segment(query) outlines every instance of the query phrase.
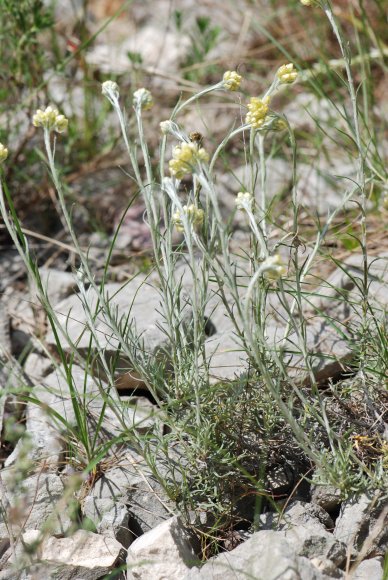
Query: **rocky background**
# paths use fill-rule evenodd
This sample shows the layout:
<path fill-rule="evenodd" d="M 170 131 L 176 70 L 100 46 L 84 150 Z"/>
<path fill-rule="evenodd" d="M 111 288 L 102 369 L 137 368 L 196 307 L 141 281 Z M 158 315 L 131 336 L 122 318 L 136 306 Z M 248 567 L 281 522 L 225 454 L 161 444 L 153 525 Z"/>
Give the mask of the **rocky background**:
<path fill-rule="evenodd" d="M 168 439 L 169 429 L 143 378 L 128 370 L 132 361 L 123 359 L 116 377 L 116 391 L 110 394 L 122 411 L 120 416 L 105 406 L 99 392 L 108 388 L 101 374 L 98 386 L 76 362 L 72 366 L 72 390 L 57 348 L 57 340 L 25 269 L 0 220 L 0 388 L 0 462 L 0 578 L 183 580 L 210 579 L 321 580 L 330 578 L 387 579 L 388 508 L 386 491 L 366 484 L 364 492 L 321 484 L 317 468 L 291 441 L 289 426 L 283 425 L 266 458 L 265 497 L 259 517 L 252 490 L 225 488 L 225 500 L 233 513 L 225 525 L 216 527 L 217 517 L 203 499 L 190 510 L 176 491 L 190 470 L 184 443 Z M 267 36 L 273 34 L 306 69 L 296 87 L 277 96 L 276 108 L 286 115 L 297 136 L 301 240 L 307 258 L 313 244 L 317 225 L 341 202 L 345 182 L 356 178 L 355 163 L 344 144 L 335 100 L 339 96 L 312 89 L 311 78 L 323 83 L 327 72 L 321 61 L 321 43 L 326 47 L 325 57 L 335 75 L 338 55 L 328 29 L 317 16 L 301 14 L 298 3 L 285 2 L 276 9 L 268 2 L 167 0 L 132 2 L 95 0 L 88 2 L 58 2 L 47 26 L 43 23 L 38 37 L 43 50 L 31 58 L 30 72 L 35 92 L 13 74 L 1 111 L 1 126 L 11 152 L 5 175 L 18 212 L 34 252 L 50 302 L 82 357 L 89 350 L 90 332 L 77 285 L 77 256 L 57 211 L 55 193 L 41 157 L 41 136 L 30 127 L 31 110 L 44 103 L 53 103 L 71 120 L 68 139 L 58 139 L 57 152 L 77 234 L 88 255 L 96 283 L 101 284 L 110 244 L 134 188 L 123 171 L 126 161 L 116 120 L 100 96 L 100 83 L 107 78 L 118 78 L 123 95 L 143 85 L 152 91 L 156 105 L 146 118 L 149 144 L 157 152 L 160 121 L 167 119 L 181 92 L 188 96 L 221 76 L 224 69 L 237 68 L 246 78 L 246 94 L 260 94 L 285 58 Z M 306 342 L 329 423 L 344 437 L 351 434 L 359 461 L 388 468 L 388 403 L 383 363 L 386 353 L 370 352 L 369 366 L 377 371 L 366 378 L 353 367 L 363 311 L 361 284 L 365 282 L 359 245 L 359 214 L 356 207 L 339 214 L 308 283 L 315 290 L 306 311 Z M 156 281 L 150 274 L 153 256 L 140 198 L 128 209 L 114 247 L 106 290 L 121 317 L 127 315 L 131 303 L 131 317 L 153 357 L 169 351 Z M 209 371 L 215 394 L 242 384 L 249 373 L 248 359 L 236 345 L 232 325 L 214 287 L 209 306 L 206 351 L 211 359 Z M 367 281 L 371 313 L 386 340 L 386 311 L 388 303 L 388 239 L 383 194 L 369 198 Z M 191 107 L 179 121 L 190 131 L 200 131 L 211 150 L 242 115 L 238 100 L 224 100 Z M 276 141 L 267 163 L 268 196 L 273 202 L 274 235 L 287 231 L 289 198 L 292 181 L 290 145 Z M 233 212 L 236 192 L 247 171 L 235 142 L 217 176 L 219 198 L 226 220 Z M 376 130 L 374 168 L 380 173 L 387 155 L 385 78 L 371 56 L 370 64 L 374 78 L 373 119 Z M 77 395 L 86 403 L 85 428 L 110 446 L 87 473 L 77 455 L 79 421 L 72 400 Z M 242 278 L 247 275 L 243 252 L 250 247 L 245 216 L 235 214 L 231 243 Z M 268 331 L 275 342 L 284 329 L 284 307 L 274 293 L 268 303 Z M 101 314 L 96 325 L 107 359 L 113 360 L 121 348 Z M 243 448 L 253 474 L 259 470 L 263 435 L 253 431 Z M 312 399 L 302 357 L 290 347 L 289 368 Z M 189 295 L 193 282 L 184 260 L 176 273 Z M 336 13 L 351 34 L 347 2 L 337 2 Z M 135 446 L 120 438 L 124 423 L 139 435 Z M 376 35 L 384 37 L 374 3 L 369 8 Z M 222 436 L 236 425 L 238 410 L 220 430 Z M 162 436 L 169 442 L 168 459 L 156 443 Z M 329 446 L 321 427 L 316 425 L 316 439 Z M 198 456 L 198 472 L 211 468 Z M 97 304 L 97 295 L 88 289 L 91 308 Z M 70 356 L 71 350 L 64 341 L 61 355 Z M 18 105 L 11 101 L 18 90 Z"/>

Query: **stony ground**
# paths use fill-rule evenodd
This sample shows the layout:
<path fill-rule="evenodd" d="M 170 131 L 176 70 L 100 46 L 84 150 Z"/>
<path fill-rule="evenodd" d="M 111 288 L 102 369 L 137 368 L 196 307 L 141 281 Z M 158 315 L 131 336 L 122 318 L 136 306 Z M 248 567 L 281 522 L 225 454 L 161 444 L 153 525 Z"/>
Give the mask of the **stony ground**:
<path fill-rule="evenodd" d="M 90 476 L 80 482 L 83 467 L 70 460 L 69 443 L 77 423 L 72 398 L 56 349 L 56 341 L 33 286 L 28 284 L 21 260 L 4 234 L 0 256 L 0 386 L 4 395 L 0 400 L 1 461 L 0 480 L 0 578 L 12 580 L 42 578 L 95 580 L 109 577 L 145 580 L 247 579 L 316 580 L 347 578 L 375 580 L 386 579 L 388 505 L 382 492 L 351 496 L 344 500 L 339 489 L 315 484 L 310 462 L 281 444 L 267 470 L 266 490 L 277 503 L 266 506 L 258 521 L 249 521 L 250 502 L 238 506 L 241 523 L 225 531 L 217 543 L 220 553 L 201 563 L 209 554 L 195 531 L 211 529 L 211 525 L 196 512 L 185 518 L 137 449 L 118 440 Z M 95 73 L 124 74 L 128 67 L 128 53 L 142 52 L 141 82 L 148 82 L 160 105 L 149 121 L 149 134 L 158 133 L 158 122 L 167 117 L 180 90 L 195 90 L 202 79 L 185 79 L 179 72 L 191 46 L 189 33 L 199 13 L 222 26 L 223 33 L 208 57 L 210 61 L 226 67 L 237 52 L 243 61 L 264 39 L 248 25 L 253 6 L 248 0 L 236 9 L 231 2 L 181 1 L 178 8 L 187 16 L 183 32 L 171 26 L 172 2 L 135 2 L 130 18 L 125 11 L 87 51 L 86 60 Z M 342 264 L 338 268 L 333 261 L 320 262 L 308 282 L 316 294 L 305 307 L 307 346 L 315 376 L 327 396 L 327 415 L 346 432 L 352 425 L 355 437 L 369 436 L 368 441 L 358 439 L 360 457 L 370 452 L 376 434 L 387 439 L 387 400 L 383 383 L 376 386 L 376 400 L 367 400 L 351 367 L 357 340 L 363 302 L 357 281 L 363 280 L 362 255 L 336 238 L 328 240 L 328 251 Z M 146 350 L 153 356 L 166 355 L 169 345 L 160 311 L 160 296 L 153 276 L 147 276 L 151 260 L 149 233 L 143 219 L 144 208 L 140 201 L 127 213 L 113 252 L 111 274 L 105 290 L 112 297 L 119 316 L 127 315 L 131 303 L 131 321 L 144 338 Z M 111 238 L 127 200 L 130 186 L 119 166 L 124 163 L 123 154 L 109 152 L 64 176 L 77 205 L 73 219 L 83 247 L 88 248 L 96 282 L 100 284 Z M 40 210 L 32 213 L 18 201 L 27 227 L 45 235 L 47 239 L 32 237 L 50 302 L 82 357 L 90 346 L 90 333 L 77 290 L 74 253 L 61 225 L 46 204 L 52 192 L 47 181 L 42 181 L 45 197 L 36 193 Z M 315 216 L 324 217 L 341 199 L 342 178 L 354 178 L 354 168 L 340 147 L 330 141 L 330 156 L 306 153 L 298 167 L 301 204 L 300 220 L 304 227 L 307 258 Z M 167 433 L 158 408 L 143 379 L 131 371 L 131 358 L 122 356 L 113 399 L 126 404 L 119 418 L 109 407 L 100 431 L 101 444 L 120 435 L 123 422 L 151 441 L 154 433 Z M 210 289 L 206 351 L 211 358 L 210 373 L 213 385 L 243 381 L 250 369 L 214 287 Z M 368 276 L 370 303 L 382 324 L 388 304 L 388 236 L 381 216 L 373 215 L 369 227 L 370 266 Z M 283 111 L 300 135 L 315 129 L 312 117 L 331 126 L 335 121 L 327 102 L 301 92 L 292 100 L 284 98 Z M 192 108 L 181 123 L 211 139 L 209 125 L 221 134 L 229 129 L 239 110 L 232 102 L 216 107 Z M 87 429 L 94 430 L 104 405 L 99 390 L 108 388 L 102 376 L 98 387 L 77 363 L 72 366 L 73 386 L 87 406 Z M 268 162 L 268 196 L 281 201 L 291 186 L 289 160 L 275 155 Z M 237 157 L 229 173 L 219 172 L 218 185 L 224 216 L 230 215 L 239 181 L 244 181 L 245 164 Z M 61 78 L 52 78 L 50 89 L 62 111 L 74 115 L 74 103 L 83 108 L 76 82 L 70 91 Z M 268 340 L 275 348 L 283 338 L 284 307 L 275 296 L 267 303 Z M 248 247 L 247 223 L 237 213 L 231 242 L 242 278 L 248 274 L 243 250 Z M 290 333 L 286 346 L 290 376 L 305 384 L 309 377 L 294 335 Z M 116 357 L 119 347 L 103 314 L 96 325 L 107 359 Z M 90 26 L 93 33 L 122 3 L 93 1 Z M 29 437 L 28 448 L 5 432 L 8 419 L 24 425 Z M 59 28 L 66 37 L 74 31 L 74 13 L 63 3 Z M 183 260 L 176 273 L 189 295 L 193 282 Z M 184 458 L 178 443 L 170 450 L 174 461 L 184 472 Z M 336 398 L 327 385 L 337 384 L 336 393 L 345 392 L 351 382 L 351 398 Z M 27 461 L 22 489 L 14 473 Z M 169 472 L 155 448 L 155 460 L 159 473 Z M 23 137 L 19 124 L 13 138 L 16 145 Z M 288 222 L 278 215 L 279 231 L 284 231 Z M 31 392 L 30 400 L 20 397 L 27 384 Z M 383 104 L 376 103 L 376 114 L 384 116 Z M 96 294 L 89 290 L 91 307 L 96 304 Z M 89 224 L 94 220 L 100 226 L 92 233 Z M 116 121 L 108 115 L 106 126 Z M 71 352 L 64 342 L 64 354 Z M 107 128 L 103 138 L 112 136 Z"/>

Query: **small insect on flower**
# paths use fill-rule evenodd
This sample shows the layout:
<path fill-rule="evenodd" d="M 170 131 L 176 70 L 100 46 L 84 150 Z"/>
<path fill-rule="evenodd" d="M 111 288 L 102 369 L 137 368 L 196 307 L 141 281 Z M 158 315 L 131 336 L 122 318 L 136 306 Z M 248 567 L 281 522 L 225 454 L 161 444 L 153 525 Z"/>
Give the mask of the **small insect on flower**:
<path fill-rule="evenodd" d="M 36 127 L 42 127 L 47 129 L 50 131 L 54 130 L 59 133 L 63 133 L 67 129 L 68 125 L 68 120 L 63 114 L 59 114 L 58 110 L 48 105 L 44 111 L 40 109 L 37 110 L 33 117 L 33 125 Z"/>
<path fill-rule="evenodd" d="M 223 87 L 226 89 L 230 91 L 235 91 L 239 89 L 242 80 L 242 76 L 240 75 L 235 71 L 226 71 L 223 76 Z"/>
<path fill-rule="evenodd" d="M 266 119 L 269 109 L 270 98 L 268 96 L 262 99 L 253 96 L 247 106 L 249 111 L 246 116 L 246 123 L 252 126 L 252 128 L 258 129 L 262 127 Z"/>
<path fill-rule="evenodd" d="M 281 84 L 289 84 L 293 83 L 296 79 L 298 75 L 297 71 L 292 63 L 287 63 L 289 64 L 282 65 L 278 70 L 276 74 Z"/>
<path fill-rule="evenodd" d="M 269 257 L 263 262 L 262 267 L 262 273 L 264 278 L 271 280 L 277 280 L 283 277 L 287 274 L 287 270 L 279 254 L 274 255 Z"/>
<path fill-rule="evenodd" d="M 189 138 L 191 142 L 197 143 L 200 147 L 201 146 L 203 142 L 203 136 L 200 132 L 194 131 L 189 134 Z"/>
<path fill-rule="evenodd" d="M 189 223 L 193 228 L 196 232 L 202 225 L 204 220 L 204 212 L 201 208 L 197 208 L 193 203 L 188 206 L 183 206 L 183 213 Z M 184 232 L 184 223 L 183 218 L 181 213 L 178 209 L 172 216 L 172 221 L 176 228 L 178 232 Z"/>
<path fill-rule="evenodd" d="M 152 108 L 154 103 L 153 104 L 153 99 L 152 95 L 150 91 L 144 88 L 141 88 L 134 92 L 133 97 L 133 104 L 135 108 L 138 107 L 144 110 L 148 110 Z"/>
<path fill-rule="evenodd" d="M 235 202 L 237 209 L 245 211 L 249 210 L 253 210 L 252 209 L 254 202 L 254 198 L 252 194 L 248 192 L 239 192 L 236 197 Z"/>
<path fill-rule="evenodd" d="M 175 147 L 173 151 L 173 158 L 169 162 L 169 168 L 171 175 L 177 179 L 182 179 L 185 174 L 192 173 L 199 162 L 208 162 L 209 156 L 205 149 L 201 147 L 196 143 L 187 143 L 183 142 L 182 144 Z"/>
<path fill-rule="evenodd" d="M 0 164 L 1 164 L 7 159 L 8 155 L 8 150 L 1 142 L 0 145 Z"/>

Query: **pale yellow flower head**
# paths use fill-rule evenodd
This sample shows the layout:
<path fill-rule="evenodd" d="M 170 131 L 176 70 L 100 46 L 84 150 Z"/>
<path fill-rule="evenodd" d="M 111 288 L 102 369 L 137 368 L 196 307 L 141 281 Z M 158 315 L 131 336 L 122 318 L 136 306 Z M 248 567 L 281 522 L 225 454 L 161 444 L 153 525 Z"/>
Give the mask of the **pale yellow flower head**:
<path fill-rule="evenodd" d="M 287 63 L 289 64 L 282 65 L 278 70 L 276 74 L 281 84 L 289 84 L 293 83 L 296 79 L 298 75 L 297 71 L 292 63 Z"/>
<path fill-rule="evenodd" d="M 223 84 L 224 88 L 231 91 L 235 91 L 239 89 L 242 80 L 242 76 L 240 75 L 235 71 L 226 71 L 223 76 Z"/>
<path fill-rule="evenodd" d="M 262 99 L 253 96 L 247 106 L 249 111 L 246 116 L 246 123 L 250 125 L 254 128 L 258 129 L 262 127 L 266 119 L 269 109 L 270 96 L 269 98 L 268 96 Z"/>
<path fill-rule="evenodd" d="M 183 212 L 184 216 L 192 226 L 194 230 L 198 230 L 202 226 L 204 219 L 204 211 L 200 208 L 198 208 L 193 204 L 183 206 Z M 176 228 L 178 232 L 184 232 L 184 223 L 182 213 L 178 210 L 172 215 L 172 221 Z"/>
<path fill-rule="evenodd" d="M 0 145 L 0 164 L 1 164 L 7 159 L 8 155 L 8 150 L 1 142 Z"/>
<path fill-rule="evenodd" d="M 252 209 L 254 202 L 254 198 L 252 194 L 248 192 L 239 192 L 236 197 L 235 202 L 237 209 L 245 211 L 249 210 L 253 210 Z"/>
<path fill-rule="evenodd" d="M 37 110 L 33 117 L 33 125 L 36 127 L 42 127 L 47 129 L 50 131 L 54 130 L 59 133 L 63 133 L 67 129 L 68 125 L 68 120 L 63 114 L 59 114 L 58 110 L 48 105 L 44 111 L 40 109 Z"/>
<path fill-rule="evenodd" d="M 277 280 L 283 277 L 287 274 L 287 270 L 279 254 L 275 254 L 275 255 L 268 257 L 263 263 L 261 267 L 262 269 L 263 277 L 270 280 Z"/>
<path fill-rule="evenodd" d="M 303 4 L 305 6 L 310 6 L 316 3 L 315 2 L 314 0 L 300 0 L 301 4 Z"/>
<path fill-rule="evenodd" d="M 134 92 L 133 97 L 133 105 L 140 108 L 144 110 L 148 110 L 152 108 L 153 104 L 153 98 L 151 92 L 147 89 L 141 88 Z"/>
<path fill-rule="evenodd" d="M 193 142 L 189 143 L 184 142 L 174 148 L 173 153 L 173 158 L 169 162 L 169 169 L 172 176 L 178 179 L 182 179 L 185 174 L 191 173 L 195 170 L 195 166 L 200 162 L 208 162 L 209 156 L 204 148 Z"/>

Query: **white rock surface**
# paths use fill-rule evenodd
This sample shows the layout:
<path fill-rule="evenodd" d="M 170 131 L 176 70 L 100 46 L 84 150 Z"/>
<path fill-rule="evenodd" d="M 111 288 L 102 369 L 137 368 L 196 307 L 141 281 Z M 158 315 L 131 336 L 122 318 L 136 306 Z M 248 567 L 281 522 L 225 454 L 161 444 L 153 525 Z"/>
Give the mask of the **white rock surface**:
<path fill-rule="evenodd" d="M 44 540 L 42 547 L 41 558 L 50 562 L 62 564 L 69 566 L 80 566 L 86 568 L 110 568 L 114 565 L 122 552 L 122 547 L 120 543 L 113 539 L 109 538 L 83 530 L 77 530 L 73 535 L 65 538 L 59 538 L 51 537 Z"/>
<path fill-rule="evenodd" d="M 352 580 L 383 580 L 384 569 L 383 568 L 384 563 L 383 558 L 373 558 L 371 559 L 365 560 L 359 564 L 359 565 L 355 570 L 354 575 L 352 575 Z"/>
<path fill-rule="evenodd" d="M 125 353 L 121 347 L 121 358 L 118 367 L 131 369 L 131 362 L 135 357 L 142 356 L 148 357 L 168 354 L 170 343 L 167 333 L 163 331 L 165 320 L 163 313 L 163 299 L 157 288 L 149 283 L 144 276 L 140 275 L 124 285 L 114 283 L 105 285 L 104 296 L 109 302 L 113 318 L 120 323 L 124 333 L 123 342 L 130 346 Z M 91 334 L 82 303 L 78 294 L 74 294 L 60 303 L 56 306 L 59 322 L 66 330 L 68 335 L 82 355 L 89 350 Z M 95 319 L 95 332 L 99 347 L 103 350 L 107 359 L 116 355 L 120 347 L 120 341 L 114 329 L 114 324 L 101 310 Z M 87 298 L 89 307 L 92 313 L 96 308 L 98 297 L 94 289 L 90 287 Z M 182 325 L 189 325 L 191 318 L 191 310 L 184 305 L 181 315 Z M 55 347 L 56 343 L 53 332 L 49 332 L 46 338 L 48 344 Z M 132 379 L 132 372 L 121 374 L 123 382 L 120 387 L 125 387 L 125 376 L 130 383 Z M 61 345 L 65 352 L 70 352 L 71 348 L 64 339 Z M 96 348 L 92 340 L 92 351 Z"/>
<path fill-rule="evenodd" d="M 252 579 L 279 580 L 322 580 L 329 578 L 311 564 L 307 558 L 298 557 L 288 541 L 283 537 L 281 532 L 267 531 L 255 532 L 251 538 L 230 552 L 225 552 L 210 560 L 200 569 L 194 568 L 184 576 L 184 580 L 248 580 Z"/>
<path fill-rule="evenodd" d="M 195 554 L 190 537 L 178 517 L 173 517 L 158 526 L 137 539 L 129 548 L 127 559 L 128 570 L 127 575 L 128 580 L 173 580 L 182 580 L 188 571 L 198 560 Z"/>
<path fill-rule="evenodd" d="M 124 504 L 127 508 L 129 516 L 127 527 L 135 535 L 147 532 L 164 521 L 170 518 L 174 506 L 157 480 L 153 477 L 143 459 L 133 452 L 129 452 L 122 460 L 120 466 L 108 470 L 96 483 L 83 503 L 84 514 L 94 523 L 99 531 L 105 526 L 106 518 L 110 518 L 111 511 L 117 509 L 118 504 Z"/>
<path fill-rule="evenodd" d="M 43 578 L 53 580 L 97 580 L 104 577 L 117 565 L 123 561 L 124 551 L 120 543 L 113 539 L 84 530 L 77 530 L 73 535 L 66 537 L 47 536 L 43 538 L 38 530 L 31 530 L 23 535 L 23 542 L 27 546 L 36 544 L 37 548 L 32 552 L 32 563 L 28 567 L 27 576 L 22 576 L 23 580 L 31 580 L 37 578 Z"/>
<path fill-rule="evenodd" d="M 367 554 L 371 553 L 377 556 L 384 556 L 388 549 L 388 507 L 386 501 L 382 501 L 376 502 L 373 497 L 366 494 L 362 494 L 348 499 L 342 503 L 339 516 L 336 521 L 336 525 L 334 531 L 334 537 L 344 543 L 350 550 L 352 555 L 355 557 L 361 548 Z"/>
<path fill-rule="evenodd" d="M 52 306 L 56 306 L 59 302 L 71 294 L 77 286 L 75 275 L 69 272 L 65 272 L 58 270 L 41 267 L 39 270 L 44 291 L 45 291 Z"/>
<path fill-rule="evenodd" d="M 23 482 L 23 488 L 14 494 L 11 487 L 10 482 L 13 476 L 12 468 L 3 471 L 2 475 L 12 510 L 18 514 L 17 520 L 14 525 L 14 529 L 20 527 L 26 530 L 35 529 L 40 529 L 44 524 L 49 529 L 51 533 L 65 533 L 70 527 L 72 522 L 65 508 L 67 504 L 63 502 L 63 498 L 65 491 L 65 487 L 60 477 L 53 473 L 39 473 L 26 478 Z"/>
<path fill-rule="evenodd" d="M 318 558 L 322 561 L 330 562 L 329 570 L 323 570 L 328 572 L 332 569 L 332 565 L 339 566 L 345 561 L 346 553 L 345 545 L 332 536 L 333 535 L 323 529 L 318 529 L 318 527 L 304 526 L 298 525 L 282 532 L 281 532 L 295 551 L 298 556 L 303 556 L 307 558 Z"/>

